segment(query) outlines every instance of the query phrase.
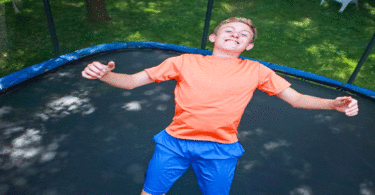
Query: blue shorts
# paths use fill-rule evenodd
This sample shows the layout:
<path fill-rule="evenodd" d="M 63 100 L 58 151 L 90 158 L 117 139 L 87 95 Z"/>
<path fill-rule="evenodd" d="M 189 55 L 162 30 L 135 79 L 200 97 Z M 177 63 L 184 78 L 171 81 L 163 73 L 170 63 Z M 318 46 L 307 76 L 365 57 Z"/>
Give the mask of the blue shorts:
<path fill-rule="evenodd" d="M 206 141 L 198 141 L 178 139 L 171 136 L 165 130 L 157 134 L 153 139 L 156 143 L 155 151 L 149 165 L 146 175 L 145 182 L 143 188 L 147 193 L 155 195 L 163 194 L 167 193 L 170 188 L 177 179 L 191 166 L 192 166 L 198 181 L 201 191 L 204 195 L 225 195 L 229 194 L 230 188 L 233 178 L 238 158 L 242 155 L 244 151 L 242 147 L 238 142 L 231 144 L 224 144 Z"/>

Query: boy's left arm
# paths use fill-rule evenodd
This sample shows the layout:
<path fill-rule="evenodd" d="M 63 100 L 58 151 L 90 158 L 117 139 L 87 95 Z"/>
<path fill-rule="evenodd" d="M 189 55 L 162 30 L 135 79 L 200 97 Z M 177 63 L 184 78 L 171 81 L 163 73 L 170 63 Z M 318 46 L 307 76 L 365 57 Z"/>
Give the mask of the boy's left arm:
<path fill-rule="evenodd" d="M 289 87 L 278 94 L 277 95 L 277 96 L 291 105 L 296 108 L 315 109 L 322 109 L 329 110 L 333 109 L 338 111 L 343 112 L 348 116 L 354 116 L 358 114 L 358 104 L 357 100 L 352 98 L 352 97 L 347 96 L 343 97 L 339 97 L 335 99 L 325 99 L 307 95 L 301 94 Z"/>

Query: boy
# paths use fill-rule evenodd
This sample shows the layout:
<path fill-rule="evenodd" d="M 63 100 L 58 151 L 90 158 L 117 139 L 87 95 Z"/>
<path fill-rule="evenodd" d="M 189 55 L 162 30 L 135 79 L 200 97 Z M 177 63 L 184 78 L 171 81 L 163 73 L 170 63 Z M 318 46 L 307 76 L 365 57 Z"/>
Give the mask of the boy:
<path fill-rule="evenodd" d="M 132 75 L 120 74 L 111 72 L 114 68 L 114 62 L 109 62 L 107 66 L 96 62 L 89 64 L 82 73 L 83 77 L 90 79 L 99 79 L 113 86 L 127 89 L 131 89 L 154 82 L 159 82 L 172 79 L 177 81 L 175 92 L 175 115 L 171 124 L 153 138 L 156 143 L 155 151 L 146 173 L 146 178 L 141 195 L 154 194 L 165 194 L 176 180 L 191 166 L 195 172 L 202 194 L 229 194 L 230 187 L 238 159 L 244 151 L 237 139 L 237 127 L 245 108 L 249 102 L 256 87 L 270 95 L 276 95 L 296 108 L 317 109 L 334 109 L 354 117 L 358 112 L 357 101 L 350 97 L 339 97 L 334 100 L 318 98 L 300 94 L 291 88 L 288 82 L 260 63 L 248 60 L 242 60 L 238 58 L 243 51 L 253 49 L 256 33 L 256 29 L 251 20 L 244 18 L 229 18 L 221 23 L 209 37 L 210 41 L 214 43 L 213 56 L 205 56 L 193 54 L 184 54 L 180 56 L 169 58 L 159 65 Z"/>

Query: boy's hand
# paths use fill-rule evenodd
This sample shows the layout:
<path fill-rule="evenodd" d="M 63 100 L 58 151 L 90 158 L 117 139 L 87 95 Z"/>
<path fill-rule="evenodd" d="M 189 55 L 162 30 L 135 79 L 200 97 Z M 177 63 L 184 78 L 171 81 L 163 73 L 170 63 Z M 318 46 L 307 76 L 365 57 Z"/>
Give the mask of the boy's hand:
<path fill-rule="evenodd" d="M 106 75 L 108 72 L 112 71 L 115 67 L 115 63 L 112 61 L 109 62 L 108 65 L 105 65 L 99 62 L 95 61 L 90 64 L 88 64 L 86 68 L 82 71 L 82 75 L 84 78 L 91 79 L 99 79 Z"/>
<path fill-rule="evenodd" d="M 337 110 L 338 111 L 343 112 L 348 116 L 354 116 L 358 114 L 358 102 L 357 100 L 350 97 L 344 96 L 346 97 L 340 97 L 336 98 L 333 102 L 333 108 Z"/>

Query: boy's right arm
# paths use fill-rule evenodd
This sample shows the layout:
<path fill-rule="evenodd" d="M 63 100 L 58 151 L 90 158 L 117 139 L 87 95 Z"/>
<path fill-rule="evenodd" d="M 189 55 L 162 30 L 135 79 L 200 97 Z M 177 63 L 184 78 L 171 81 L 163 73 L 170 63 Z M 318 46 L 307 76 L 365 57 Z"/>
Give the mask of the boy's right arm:
<path fill-rule="evenodd" d="M 109 65 L 104 65 L 99 62 L 93 62 L 90 64 L 88 64 L 86 68 L 82 71 L 82 75 L 84 78 L 91 79 L 100 79 L 100 80 L 109 84 L 115 87 L 126 89 L 130 90 L 135 88 L 141 86 L 154 82 L 155 81 L 151 80 L 147 72 L 146 71 L 142 71 L 133 75 L 115 73 L 111 72 L 115 67 L 115 63 L 111 61 L 107 64 Z"/>

